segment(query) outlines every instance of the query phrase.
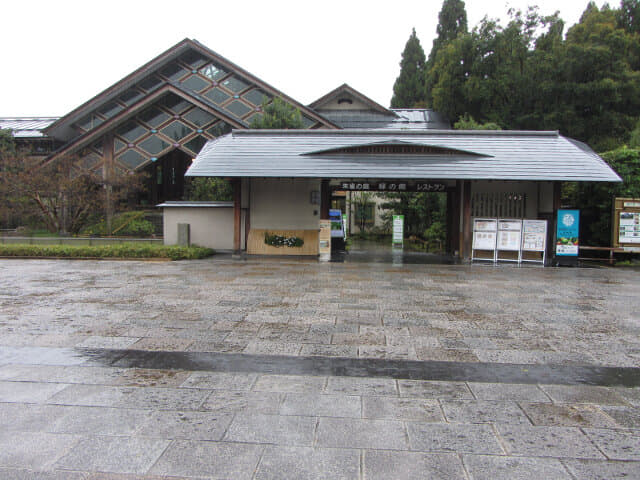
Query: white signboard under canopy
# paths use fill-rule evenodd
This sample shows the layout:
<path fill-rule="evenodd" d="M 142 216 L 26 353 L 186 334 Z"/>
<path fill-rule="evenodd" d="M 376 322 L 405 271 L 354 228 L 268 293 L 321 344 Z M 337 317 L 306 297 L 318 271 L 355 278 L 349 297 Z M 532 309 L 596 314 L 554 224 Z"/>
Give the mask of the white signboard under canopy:
<path fill-rule="evenodd" d="M 522 224 L 522 220 L 499 220 L 498 225 L 498 236 L 497 249 L 505 251 L 514 251 L 518 252 L 520 249 Z"/>
<path fill-rule="evenodd" d="M 495 253 L 497 238 L 497 219 L 484 219 L 478 218 L 474 220 L 473 227 L 472 250 L 472 259 L 479 260 L 484 260 L 495 261 Z"/>

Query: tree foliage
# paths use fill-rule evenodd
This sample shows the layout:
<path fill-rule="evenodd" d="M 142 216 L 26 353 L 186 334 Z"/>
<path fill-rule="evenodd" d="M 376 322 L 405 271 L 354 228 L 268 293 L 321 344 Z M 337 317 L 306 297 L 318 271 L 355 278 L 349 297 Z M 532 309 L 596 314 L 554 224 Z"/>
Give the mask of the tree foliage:
<path fill-rule="evenodd" d="M 142 175 L 115 171 L 106 178 L 101 174 L 81 168 L 77 157 L 68 156 L 44 165 L 34 165 L 27 155 L 15 148 L 1 147 L 0 158 L 2 175 L 0 179 L 0 204 L 18 218 L 27 218 L 36 214 L 51 233 L 78 233 L 90 217 L 100 213 L 108 203 L 113 211 L 133 192 L 142 188 Z M 5 134 L 2 138 L 3 144 L 6 140 Z"/>
<path fill-rule="evenodd" d="M 289 104 L 280 98 L 277 97 L 270 103 L 263 102 L 262 108 L 263 114 L 255 118 L 250 124 L 250 128 L 255 129 L 300 129 L 304 128 L 300 111 Z"/>
<path fill-rule="evenodd" d="M 621 197 L 640 198 L 640 149 L 634 149 L 623 146 L 612 151 L 603 153 L 603 157 L 622 179 L 624 183 L 606 183 L 596 182 L 569 184 L 564 193 L 563 203 L 574 206 L 579 207 L 581 211 L 581 237 L 586 245 L 605 246 L 610 245 L 611 240 L 612 222 L 611 216 L 614 197 Z"/>
<path fill-rule="evenodd" d="M 424 76 L 425 64 L 425 54 L 416 35 L 415 29 L 413 29 L 408 41 L 402 54 L 402 58 L 400 64 L 400 73 L 395 82 L 393 88 L 394 93 L 391 102 L 391 108 L 413 108 L 424 102 L 425 88 L 425 80 Z"/>
<path fill-rule="evenodd" d="M 468 29 L 466 11 L 464 1 L 460 0 L 444 0 L 439 16 L 439 22 L 436 29 L 436 37 L 433 42 L 432 48 L 425 66 L 425 88 L 424 97 L 428 105 L 432 105 L 433 98 L 432 91 L 437 79 L 437 70 L 433 69 L 436 59 L 438 53 L 459 36 L 467 33 Z"/>
<path fill-rule="evenodd" d="M 485 18 L 469 33 L 462 33 L 431 53 L 432 63 L 427 72 L 427 95 L 434 109 L 456 119 L 468 114 L 482 124 L 490 121 L 508 129 L 551 129 L 585 142 L 599 151 L 611 150 L 628 141 L 638 120 L 640 109 L 640 35 L 637 31 L 637 1 L 624 0 L 618 10 L 589 3 L 580 21 L 563 36 L 564 24 L 558 15 L 542 16 L 535 7 L 523 12 L 511 9 L 507 25 Z"/>
<path fill-rule="evenodd" d="M 187 177 L 185 184 L 185 199 L 191 201 L 231 201 L 233 197 L 233 189 L 229 181 L 219 177 Z"/>

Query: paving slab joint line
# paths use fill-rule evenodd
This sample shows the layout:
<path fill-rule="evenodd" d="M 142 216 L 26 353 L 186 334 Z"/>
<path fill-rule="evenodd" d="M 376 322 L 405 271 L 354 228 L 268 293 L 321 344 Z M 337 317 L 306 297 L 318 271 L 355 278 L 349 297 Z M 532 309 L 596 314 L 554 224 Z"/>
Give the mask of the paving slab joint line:
<path fill-rule="evenodd" d="M 266 445 L 264 445 L 260 454 L 260 456 L 257 462 L 252 475 L 250 479 L 255 480 L 258 471 L 265 455 L 266 449 L 269 447 Z"/>
<path fill-rule="evenodd" d="M 466 465 L 464 461 L 464 455 L 461 453 L 456 453 L 459 459 L 464 474 L 467 480 L 472 480 L 472 477 L 468 470 Z"/>
<path fill-rule="evenodd" d="M 565 462 L 570 459 L 562 458 L 558 458 L 559 462 L 567 473 L 570 478 L 574 480 L 581 480 L 581 479 L 575 476 L 571 471 Z"/>
<path fill-rule="evenodd" d="M 614 459 L 610 458 L 597 444 L 587 433 L 584 429 L 584 427 L 578 427 L 580 432 L 585 436 L 598 452 L 599 452 L 603 455 L 606 460 L 611 461 L 616 459 Z"/>
<path fill-rule="evenodd" d="M 497 441 L 503 451 L 504 456 L 505 455 L 509 455 L 508 449 L 507 448 L 506 443 L 500 434 L 495 424 L 496 423 L 491 423 L 490 425 L 493 431 Z"/>
<path fill-rule="evenodd" d="M 527 419 L 530 422 L 531 426 L 536 426 L 533 420 L 523 407 L 521 406 L 522 401 L 515 401 L 516 404 L 523 414 Z M 553 401 L 552 404 L 554 404 Z"/>
<path fill-rule="evenodd" d="M 169 443 L 167 445 L 149 468 L 145 473 L 145 475 L 149 474 L 151 471 L 171 446 L 172 448 L 173 444 L 178 440 L 176 439 L 169 439 Z"/>

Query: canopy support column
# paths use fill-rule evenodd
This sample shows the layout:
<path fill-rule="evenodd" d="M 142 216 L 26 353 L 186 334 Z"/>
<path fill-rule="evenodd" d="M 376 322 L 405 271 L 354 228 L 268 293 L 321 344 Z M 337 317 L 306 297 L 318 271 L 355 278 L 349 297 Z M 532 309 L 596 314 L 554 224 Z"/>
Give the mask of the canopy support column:
<path fill-rule="evenodd" d="M 329 219 L 329 215 L 331 195 L 329 183 L 329 179 L 323 179 L 321 182 L 321 212 L 320 219 Z"/>
<path fill-rule="evenodd" d="M 461 251 L 463 260 L 469 260 L 471 257 L 471 186 L 471 181 L 465 180 L 463 183 L 462 194 L 463 198 L 462 205 L 462 241 L 463 243 Z"/>
<path fill-rule="evenodd" d="M 234 221 L 234 254 L 239 255 L 241 252 L 241 185 L 241 180 L 240 178 L 232 180 L 233 190 Z"/>

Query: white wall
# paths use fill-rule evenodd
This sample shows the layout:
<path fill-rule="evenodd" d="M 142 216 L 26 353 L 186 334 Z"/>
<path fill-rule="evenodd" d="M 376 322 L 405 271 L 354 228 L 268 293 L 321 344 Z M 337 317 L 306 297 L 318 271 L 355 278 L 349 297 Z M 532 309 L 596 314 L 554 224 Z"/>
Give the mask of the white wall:
<path fill-rule="evenodd" d="M 163 210 L 164 245 L 175 245 L 178 241 L 178 223 L 185 223 L 190 225 L 190 244 L 222 250 L 233 250 L 234 222 L 233 207 L 171 207 Z M 243 228 L 242 241 L 244 245 L 244 219 L 242 223 Z"/>
<path fill-rule="evenodd" d="M 311 204 L 311 191 L 320 192 L 320 181 L 316 179 L 252 179 L 250 186 L 250 218 L 251 228 L 260 229 L 303 230 L 319 228 L 320 204 Z"/>

